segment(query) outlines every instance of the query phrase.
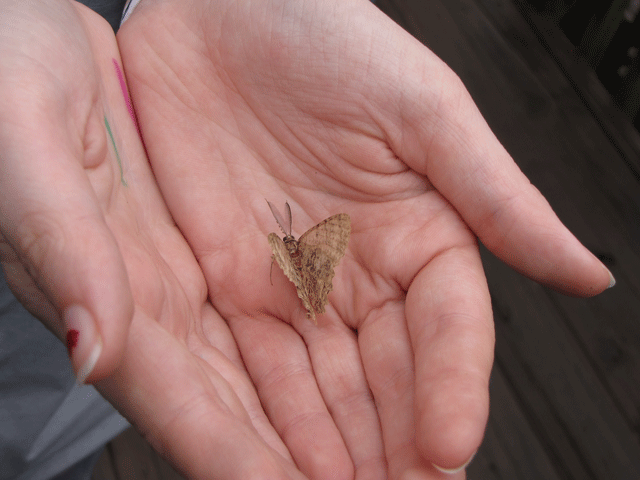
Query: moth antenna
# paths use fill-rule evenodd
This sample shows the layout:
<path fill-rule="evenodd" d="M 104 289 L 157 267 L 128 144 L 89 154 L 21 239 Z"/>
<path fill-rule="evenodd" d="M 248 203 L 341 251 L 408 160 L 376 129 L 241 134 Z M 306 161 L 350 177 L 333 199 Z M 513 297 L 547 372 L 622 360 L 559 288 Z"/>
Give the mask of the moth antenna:
<path fill-rule="evenodd" d="M 291 235 L 292 229 L 292 216 L 290 207 L 288 203 L 289 202 L 285 202 L 285 214 L 287 218 L 289 227 L 288 232 L 284 232 L 288 235 Z"/>
<path fill-rule="evenodd" d="M 285 235 L 290 235 L 291 230 L 290 228 L 288 233 L 285 229 L 285 226 L 287 223 L 283 218 L 278 210 L 272 203 L 267 200 L 266 200 L 273 215 L 275 219 L 282 231 Z M 289 209 L 289 219 L 291 214 Z"/>

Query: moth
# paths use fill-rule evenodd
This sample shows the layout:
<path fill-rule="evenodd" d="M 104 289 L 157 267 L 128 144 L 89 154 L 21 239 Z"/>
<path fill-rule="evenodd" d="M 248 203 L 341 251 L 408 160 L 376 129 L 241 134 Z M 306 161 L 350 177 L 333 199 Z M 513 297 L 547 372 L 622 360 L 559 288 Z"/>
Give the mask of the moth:
<path fill-rule="evenodd" d="M 285 202 L 285 217 L 281 216 L 277 208 L 267 201 L 273 215 L 280 228 L 285 235 L 282 239 L 275 233 L 270 233 L 267 238 L 273 253 L 272 259 L 276 261 L 287 277 L 296 287 L 298 295 L 307 311 L 307 317 L 317 324 L 316 315 L 324 313 L 328 294 L 333 289 L 332 281 L 335 274 L 334 269 L 344 255 L 348 243 L 351 230 L 351 224 L 349 215 L 342 213 L 329 217 L 307 231 L 297 241 L 292 235 L 292 219 L 290 205 Z"/>

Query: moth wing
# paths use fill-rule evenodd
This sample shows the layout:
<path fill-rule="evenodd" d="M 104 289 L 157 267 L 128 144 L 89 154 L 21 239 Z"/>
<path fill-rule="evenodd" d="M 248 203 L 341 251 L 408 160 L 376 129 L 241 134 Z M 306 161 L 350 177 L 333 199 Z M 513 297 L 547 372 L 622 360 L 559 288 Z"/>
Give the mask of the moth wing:
<path fill-rule="evenodd" d="M 350 215 L 343 213 L 329 217 L 307 231 L 299 238 L 298 242 L 306 245 L 322 247 L 330 259 L 337 264 L 344 255 L 347 247 L 351 229 Z"/>
<path fill-rule="evenodd" d="M 307 293 L 309 302 L 313 311 L 318 314 L 324 313 L 328 295 L 333 288 L 332 281 L 335 274 L 334 269 L 345 253 L 351 231 L 350 218 L 347 214 L 338 214 L 328 218 L 306 232 L 299 239 L 299 250 L 302 256 L 301 262 L 302 268 L 300 273 L 302 287 Z"/>
<path fill-rule="evenodd" d="M 303 287 L 303 282 L 301 276 L 301 272 L 296 268 L 282 239 L 276 233 L 270 233 L 268 236 L 268 241 L 271 247 L 273 253 L 273 257 L 287 277 L 296 287 L 298 297 L 302 300 L 303 304 L 315 322 L 315 315 L 313 315 L 309 297 Z"/>

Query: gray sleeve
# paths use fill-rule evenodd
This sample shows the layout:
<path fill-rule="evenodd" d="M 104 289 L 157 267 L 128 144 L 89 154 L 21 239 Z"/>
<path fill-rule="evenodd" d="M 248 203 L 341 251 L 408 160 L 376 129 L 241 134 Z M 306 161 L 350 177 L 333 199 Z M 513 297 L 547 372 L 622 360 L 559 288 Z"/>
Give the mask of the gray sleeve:
<path fill-rule="evenodd" d="M 105 18 L 111 25 L 115 32 L 117 31 L 120 24 L 122 14 L 126 0 L 79 0 L 79 2 L 90 8 Z"/>
<path fill-rule="evenodd" d="M 126 428 L 128 424 L 92 386 L 76 384 L 65 346 L 36 319 L 26 311 L 9 290 L 3 272 L 0 268 L 0 480 L 43 480 L 65 470 L 98 449 Z"/>

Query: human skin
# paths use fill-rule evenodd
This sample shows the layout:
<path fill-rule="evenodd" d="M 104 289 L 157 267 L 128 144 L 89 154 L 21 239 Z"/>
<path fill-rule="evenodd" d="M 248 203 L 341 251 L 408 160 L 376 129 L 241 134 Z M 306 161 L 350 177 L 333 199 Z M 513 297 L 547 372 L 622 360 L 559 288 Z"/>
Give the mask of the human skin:
<path fill-rule="evenodd" d="M 83 7 L 60 0 L 46 0 L 36 9 L 21 2 L 1 2 L 2 14 L 17 21 L 0 38 L 0 170 L 0 222 L 3 237 L 2 260 L 11 287 L 20 299 L 63 340 L 71 327 L 80 333 L 71 361 L 181 472 L 192 478 L 464 478 L 463 470 L 446 476 L 432 465 L 453 469 L 465 464 L 481 443 L 488 412 L 488 384 L 494 345 L 491 305 L 475 237 L 516 270 L 558 290 L 581 297 L 601 292 L 611 281 L 608 271 L 567 231 L 492 134 L 458 78 L 441 61 L 366 1 L 271 2 L 177 1 L 142 2 L 118 33 L 118 44 L 104 21 Z M 350 214 L 353 231 L 346 254 L 338 267 L 326 311 L 315 326 L 309 321 L 293 287 L 277 268 L 269 281 L 270 253 L 266 235 L 277 228 L 264 199 L 280 204 L 290 202 L 297 236 L 332 213 Z M 119 82 L 119 65 L 126 75 L 146 153 Z M 98 350 L 97 359 L 86 372 L 87 360 Z"/>

